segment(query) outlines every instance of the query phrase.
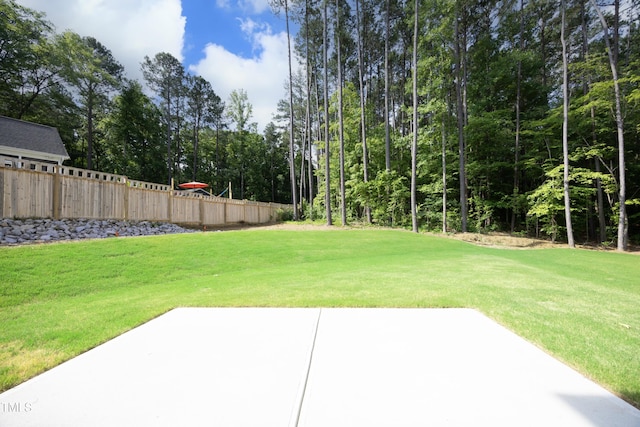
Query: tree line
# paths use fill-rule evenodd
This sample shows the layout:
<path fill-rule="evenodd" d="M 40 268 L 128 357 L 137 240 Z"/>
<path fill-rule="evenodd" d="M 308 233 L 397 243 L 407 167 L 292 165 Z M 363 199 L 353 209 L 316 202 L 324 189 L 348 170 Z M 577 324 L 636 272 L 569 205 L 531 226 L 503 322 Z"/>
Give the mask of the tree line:
<path fill-rule="evenodd" d="M 22 6 L 11 0 L 0 0 L 0 115 L 46 124 L 58 128 L 70 156 L 69 165 L 125 175 L 132 179 L 162 183 L 200 181 L 209 184 L 215 195 L 227 194 L 231 182 L 231 192 L 235 198 L 289 203 L 291 198 L 287 157 L 289 148 L 282 140 L 284 134 L 273 124 L 269 124 L 261 136 L 252 120 L 252 107 L 244 90 L 236 89 L 225 103 L 206 79 L 187 73 L 178 59 L 166 52 L 161 52 L 152 57 L 145 57 L 141 63 L 144 82 L 127 79 L 122 66 L 107 47 L 92 37 L 82 37 L 71 31 L 57 33 L 44 14 Z"/>
<path fill-rule="evenodd" d="M 284 77 L 290 92 L 281 102 L 273 123 L 260 136 L 251 122 L 251 106 L 241 88 L 224 104 L 203 78 L 187 75 L 178 60 L 163 52 L 142 62 L 145 84 L 156 96 L 148 98 L 140 83 L 122 79 L 122 67 L 98 41 L 67 33 L 56 35 L 41 14 L 2 0 L 1 56 L 2 113 L 58 126 L 74 163 L 154 181 L 197 179 L 220 189 L 233 182 L 235 196 L 297 203 L 295 218 L 323 219 L 327 224 L 357 222 L 445 231 L 500 231 L 565 240 L 613 243 L 620 249 L 640 240 L 640 109 L 640 42 L 637 0 L 599 4 L 592 0 L 371 0 L 272 0 L 273 9 L 297 24 L 297 34 L 289 34 L 291 75 Z"/>
<path fill-rule="evenodd" d="M 638 0 L 601 5 L 592 0 L 404 0 L 289 0 L 292 18 L 300 25 L 294 44 L 303 70 L 292 79 L 297 155 L 298 190 L 306 203 L 305 214 L 332 220 L 332 212 L 340 214 L 342 221 L 360 221 L 446 231 L 503 231 L 569 241 L 615 243 L 620 250 L 640 238 L 640 108 L 640 37 Z M 304 172 L 313 170 L 317 181 Z"/>

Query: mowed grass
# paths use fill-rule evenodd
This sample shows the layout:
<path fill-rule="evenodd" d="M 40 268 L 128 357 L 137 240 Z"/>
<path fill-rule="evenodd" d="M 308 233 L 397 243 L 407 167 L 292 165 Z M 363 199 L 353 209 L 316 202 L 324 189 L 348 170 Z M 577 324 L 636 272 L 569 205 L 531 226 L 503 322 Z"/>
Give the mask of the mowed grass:
<path fill-rule="evenodd" d="M 178 306 L 359 307 L 468 307 L 477 309 L 603 385 L 640 408 L 640 259 L 637 255 L 581 250 L 557 249 L 512 250 L 481 247 L 451 239 L 391 230 L 316 230 L 309 231 L 261 230 L 113 239 L 19 247 L 0 248 L 0 390 L 4 390 Z"/>

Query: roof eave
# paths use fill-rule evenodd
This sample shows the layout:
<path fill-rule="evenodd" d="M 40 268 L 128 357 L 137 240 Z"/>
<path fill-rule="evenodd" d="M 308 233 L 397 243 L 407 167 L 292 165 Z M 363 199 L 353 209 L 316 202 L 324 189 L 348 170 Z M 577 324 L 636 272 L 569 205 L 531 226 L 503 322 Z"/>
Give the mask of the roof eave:
<path fill-rule="evenodd" d="M 35 160 L 41 160 L 49 162 L 53 162 L 61 164 L 66 160 L 70 158 L 68 155 L 62 155 L 30 150 L 11 147 L 0 145 L 0 154 L 5 154 L 13 157 L 34 159 Z"/>

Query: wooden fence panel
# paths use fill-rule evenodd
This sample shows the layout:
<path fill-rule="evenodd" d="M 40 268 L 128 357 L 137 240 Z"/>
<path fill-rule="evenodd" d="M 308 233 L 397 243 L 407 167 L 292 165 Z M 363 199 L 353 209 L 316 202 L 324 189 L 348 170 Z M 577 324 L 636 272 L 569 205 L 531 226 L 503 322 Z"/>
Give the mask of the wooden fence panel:
<path fill-rule="evenodd" d="M 279 209 L 292 207 L 285 205 L 210 197 L 173 190 L 171 186 L 130 180 L 123 176 L 51 164 L 0 156 L 0 217 L 4 218 L 119 219 L 138 221 L 159 221 L 196 225 L 218 225 L 244 223 L 265 223 L 274 220 Z"/>
<path fill-rule="evenodd" d="M 2 195 L 3 217 L 18 217 L 23 218 L 34 217 L 52 217 L 53 213 L 52 209 L 53 205 L 53 176 L 49 174 L 21 169 L 5 169 L 3 176 Z M 32 196 L 37 194 L 37 198 Z"/>
<path fill-rule="evenodd" d="M 77 178 L 63 175 L 60 179 L 60 197 L 61 201 L 60 218 L 67 218 L 113 219 L 125 219 L 125 207 L 124 205 L 126 188 L 124 183 Z"/>
<path fill-rule="evenodd" d="M 172 216 L 171 221 L 176 223 L 189 224 L 200 224 L 200 203 L 201 199 L 199 197 L 195 197 L 188 195 L 180 195 L 179 192 L 174 192 L 172 199 Z"/>
<path fill-rule="evenodd" d="M 258 208 L 259 210 L 259 217 L 258 222 L 261 223 L 267 223 L 275 220 L 276 218 L 276 210 L 275 210 L 269 205 L 259 204 Z"/>
<path fill-rule="evenodd" d="M 135 187 L 128 187 L 128 210 L 127 219 L 134 221 L 142 221 L 167 222 L 170 220 L 169 211 L 169 199 L 170 193 L 166 191 L 153 190 Z"/>
<path fill-rule="evenodd" d="M 203 210 L 204 215 L 201 221 L 202 225 L 222 225 L 226 224 L 226 219 L 225 215 L 226 211 L 226 204 L 225 199 L 213 198 L 207 198 L 203 200 L 204 207 Z"/>
<path fill-rule="evenodd" d="M 235 200 L 231 200 L 226 203 L 226 220 L 228 224 L 233 224 L 245 222 L 244 209 L 244 203 Z"/>
<path fill-rule="evenodd" d="M 244 222 L 252 224 L 256 224 L 260 223 L 259 208 L 260 207 L 255 204 L 246 204 L 245 207 L 245 217 Z"/>

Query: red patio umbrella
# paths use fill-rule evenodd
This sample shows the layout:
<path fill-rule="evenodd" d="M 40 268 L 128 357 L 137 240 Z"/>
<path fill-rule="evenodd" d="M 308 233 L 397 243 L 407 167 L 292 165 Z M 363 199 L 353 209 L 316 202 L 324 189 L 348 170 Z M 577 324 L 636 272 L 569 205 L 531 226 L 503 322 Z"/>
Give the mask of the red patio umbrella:
<path fill-rule="evenodd" d="M 177 185 L 181 188 L 186 189 L 206 188 L 210 186 L 209 185 L 205 183 L 197 182 L 193 181 L 185 183 Z"/>

